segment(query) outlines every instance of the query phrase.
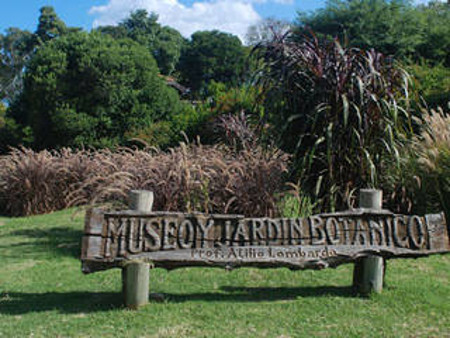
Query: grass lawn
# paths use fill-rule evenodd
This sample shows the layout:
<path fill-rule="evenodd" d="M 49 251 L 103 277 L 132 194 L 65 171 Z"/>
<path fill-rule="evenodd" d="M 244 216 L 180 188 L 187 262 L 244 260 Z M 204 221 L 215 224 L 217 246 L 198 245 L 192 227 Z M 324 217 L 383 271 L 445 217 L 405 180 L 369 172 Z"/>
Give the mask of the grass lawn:
<path fill-rule="evenodd" d="M 169 273 L 160 269 L 151 270 L 150 291 L 166 295 L 163 302 L 153 302 L 138 311 L 128 311 L 121 306 L 120 283 L 120 270 L 111 270 L 88 275 L 82 275 L 79 258 L 83 219 L 81 212 L 73 218 L 73 209 L 48 215 L 16 219 L 0 218 L 0 337 L 49 336 L 151 336 L 164 337 L 197 336 L 203 337 L 220 336 L 230 337 L 241 336 L 293 337 L 298 336 L 421 336 L 450 337 L 450 255 L 389 261 L 386 280 L 387 285 L 382 294 L 366 298 L 353 297 L 351 290 L 352 264 L 316 272 L 311 270 L 292 272 L 287 269 L 240 269 L 229 272 L 218 269 L 196 268 L 174 270 Z"/>

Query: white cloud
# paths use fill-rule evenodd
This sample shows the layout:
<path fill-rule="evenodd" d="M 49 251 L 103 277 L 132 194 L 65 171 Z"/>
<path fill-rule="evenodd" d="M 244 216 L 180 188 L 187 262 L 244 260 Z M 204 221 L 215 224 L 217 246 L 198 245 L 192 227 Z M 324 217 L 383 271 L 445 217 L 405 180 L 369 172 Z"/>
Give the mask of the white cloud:
<path fill-rule="evenodd" d="M 249 26 L 257 23 L 261 18 L 253 7 L 252 3 L 272 1 L 287 3 L 292 2 L 292 0 L 228 0 L 196 1 L 191 6 L 187 6 L 179 2 L 179 0 L 109 0 L 108 4 L 101 6 L 95 6 L 90 9 L 90 13 L 96 16 L 93 27 L 116 24 L 128 16 L 130 12 L 139 9 L 144 9 L 148 11 L 157 13 L 161 24 L 170 26 L 180 31 L 184 36 L 188 37 L 193 33 L 200 30 L 209 30 L 216 29 L 234 34 L 238 36 L 243 40 Z"/>

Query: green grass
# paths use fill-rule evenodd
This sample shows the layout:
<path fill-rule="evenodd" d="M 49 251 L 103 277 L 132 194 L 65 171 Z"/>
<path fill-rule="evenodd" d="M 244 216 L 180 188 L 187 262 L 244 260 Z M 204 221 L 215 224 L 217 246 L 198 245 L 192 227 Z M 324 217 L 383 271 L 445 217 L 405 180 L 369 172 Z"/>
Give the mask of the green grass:
<path fill-rule="evenodd" d="M 151 303 L 138 311 L 125 310 L 121 305 L 120 284 L 120 270 L 113 270 L 87 275 L 82 275 L 79 257 L 83 215 L 72 218 L 73 210 L 41 216 L 14 219 L 0 218 L 0 337 L 41 336 L 157 336 L 164 337 L 197 336 L 203 337 L 220 336 L 230 337 L 243 336 L 293 337 L 298 336 L 430 336 L 441 337 L 450 335 L 450 255 L 425 258 L 389 261 L 386 280 L 387 285 L 382 294 L 366 298 L 354 297 L 351 292 L 352 266 L 346 265 L 334 270 L 291 272 L 287 269 L 241 269 L 230 272 L 218 269 L 195 268 L 175 270 L 169 273 L 160 269 L 151 270 L 151 292 L 165 293 L 165 301 Z"/>

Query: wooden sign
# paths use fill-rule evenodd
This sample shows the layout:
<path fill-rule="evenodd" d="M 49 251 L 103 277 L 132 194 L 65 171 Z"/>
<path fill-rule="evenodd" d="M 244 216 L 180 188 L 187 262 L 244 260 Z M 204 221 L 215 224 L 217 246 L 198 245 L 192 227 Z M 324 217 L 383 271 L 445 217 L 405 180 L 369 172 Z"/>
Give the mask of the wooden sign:
<path fill-rule="evenodd" d="M 317 215 L 306 218 L 247 218 L 237 215 L 214 215 L 159 212 L 143 213 L 135 211 L 105 212 L 98 209 L 92 209 L 87 214 L 82 250 L 83 272 L 88 273 L 120 266 L 131 260 L 151 262 L 154 266 L 170 269 L 189 266 L 218 266 L 229 268 L 244 266 L 271 267 L 283 266 L 295 269 L 334 267 L 344 263 L 354 262 L 360 258 L 376 254 L 386 258 L 413 257 L 450 252 L 449 230 L 443 213 L 423 216 L 413 216 L 397 215 L 385 210 L 357 209 L 345 212 Z"/>

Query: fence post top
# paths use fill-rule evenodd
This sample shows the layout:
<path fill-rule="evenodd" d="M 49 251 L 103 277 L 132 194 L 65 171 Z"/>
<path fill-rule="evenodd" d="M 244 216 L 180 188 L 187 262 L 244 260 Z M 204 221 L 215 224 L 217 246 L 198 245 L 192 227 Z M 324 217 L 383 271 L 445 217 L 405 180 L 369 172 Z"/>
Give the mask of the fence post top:
<path fill-rule="evenodd" d="M 359 207 L 362 208 L 367 208 L 371 209 L 380 210 L 382 209 L 382 190 L 376 189 L 360 189 L 359 200 Z"/>
<path fill-rule="evenodd" d="M 129 208 L 132 210 L 140 211 L 145 212 L 151 212 L 152 210 L 154 199 L 154 194 L 152 191 L 142 190 L 131 190 L 129 193 Z"/>

